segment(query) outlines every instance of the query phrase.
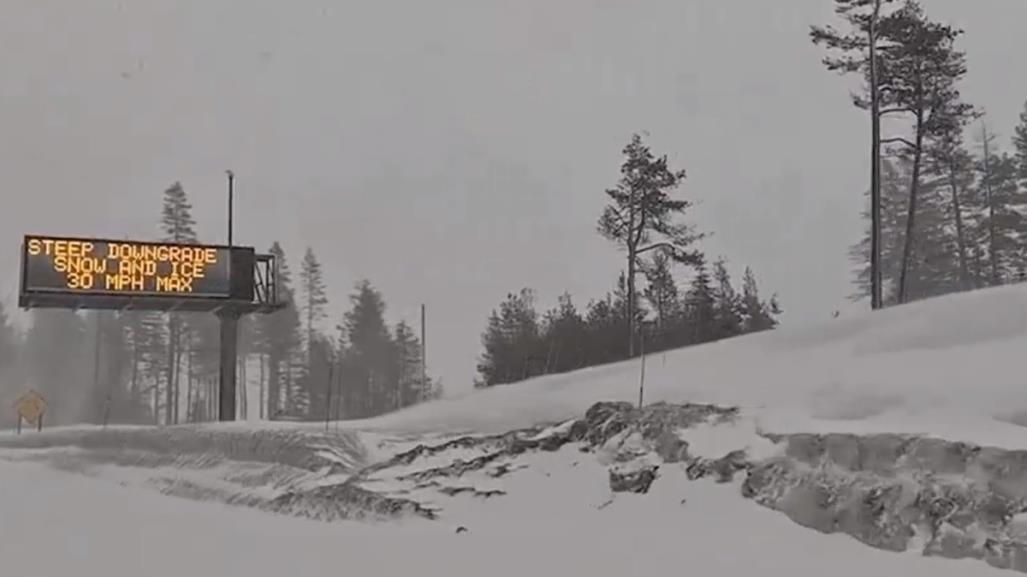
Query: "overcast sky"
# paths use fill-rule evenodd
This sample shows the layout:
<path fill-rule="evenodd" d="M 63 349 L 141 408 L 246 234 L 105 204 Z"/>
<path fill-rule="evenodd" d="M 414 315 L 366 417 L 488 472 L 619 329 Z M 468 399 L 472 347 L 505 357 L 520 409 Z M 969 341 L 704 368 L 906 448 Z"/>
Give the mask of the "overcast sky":
<path fill-rule="evenodd" d="M 617 181 L 621 150 L 633 131 L 648 131 L 651 146 L 689 174 L 681 193 L 699 202 L 692 219 L 701 229 L 716 232 L 702 248 L 754 269 L 765 292 L 778 291 L 789 325 L 829 318 L 832 310 L 850 310 L 851 275 L 845 249 L 858 238 L 866 175 L 866 121 L 848 102 L 849 83 L 821 69 L 819 50 L 808 42 L 808 25 L 833 19 L 830 0 L 553 0 L 167 1 L 0 0 L 0 271 L 0 299 L 16 305 L 18 248 L 23 233 L 155 239 L 161 192 L 177 179 L 190 195 L 204 241 L 225 242 L 225 168 L 237 173 L 237 242 L 264 249 L 278 238 L 295 266 L 309 244 L 325 264 L 335 326 L 354 282 L 366 277 L 385 294 L 390 321 L 417 322 L 419 303 L 428 303 L 428 365 L 455 394 L 469 389 L 486 317 L 507 292 L 531 285 L 549 306 L 566 289 L 582 304 L 610 289 L 620 269 L 620 254 L 594 231 L 606 189 Z M 930 15 L 964 26 L 970 70 L 964 94 L 989 110 L 989 125 L 1006 143 L 1027 95 L 1027 78 L 1019 61 L 1027 52 L 1025 0 L 924 0 Z"/>

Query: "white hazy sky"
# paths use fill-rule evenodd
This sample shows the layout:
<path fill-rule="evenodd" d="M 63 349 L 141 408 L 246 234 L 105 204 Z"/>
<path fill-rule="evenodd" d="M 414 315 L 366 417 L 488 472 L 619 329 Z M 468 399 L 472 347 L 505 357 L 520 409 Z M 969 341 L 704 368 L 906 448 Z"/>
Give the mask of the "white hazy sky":
<path fill-rule="evenodd" d="M 699 227 L 716 233 L 703 248 L 755 268 L 764 290 L 779 292 L 788 324 L 827 318 L 851 291 L 847 246 L 859 236 L 867 148 L 864 117 L 848 104 L 848 83 L 821 68 L 819 51 L 807 38 L 808 25 L 832 19 L 831 0 L 518 0 L 405 0 L 259 2 L 244 0 L 142 1 L 0 0 L 0 271 L 0 299 L 14 307 L 20 236 L 29 233 L 154 238 L 162 189 L 179 179 L 191 196 L 204 241 L 224 242 L 225 168 L 237 172 L 237 242 L 264 249 L 277 238 L 295 263 L 310 244 L 324 261 L 336 322 L 354 282 L 366 276 L 386 295 L 390 320 L 417 321 L 419 302 L 429 305 L 429 367 L 454 393 L 469 389 L 486 315 L 509 292 L 530 284 L 549 305 L 565 289 L 582 304 L 613 286 L 621 256 L 593 231 L 608 188 L 617 180 L 621 149 L 633 131 L 648 131 L 653 149 L 690 173 L 682 193 L 701 202 L 692 215 Z M 1025 0 L 924 0 L 930 15 L 964 26 L 970 71 L 964 94 L 990 111 L 989 124 L 1006 142 L 1027 95 L 1027 77 L 1018 61 L 1027 51 Z"/>

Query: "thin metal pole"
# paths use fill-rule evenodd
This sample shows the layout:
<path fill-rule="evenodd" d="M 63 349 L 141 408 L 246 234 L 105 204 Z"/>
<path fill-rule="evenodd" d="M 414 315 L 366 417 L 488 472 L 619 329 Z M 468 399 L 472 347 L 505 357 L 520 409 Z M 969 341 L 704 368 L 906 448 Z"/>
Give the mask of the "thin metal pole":
<path fill-rule="evenodd" d="M 640 381 L 639 387 L 638 408 L 642 410 L 644 397 L 645 374 L 646 362 L 645 339 L 645 335 L 644 324 L 639 332 L 641 362 Z"/>
<path fill-rule="evenodd" d="M 333 403 L 332 394 L 333 385 L 334 367 L 335 364 L 334 359 L 330 361 L 326 386 L 325 426 L 325 431 L 329 431 L 330 419 L 332 412 L 332 401 Z"/>
<path fill-rule="evenodd" d="M 239 315 L 233 310 L 223 310 L 218 314 L 220 323 L 220 363 L 218 392 L 217 421 L 233 421 L 237 418 L 236 411 L 238 347 L 238 323 Z M 234 173 L 230 170 L 226 170 L 228 181 L 228 212 L 227 217 L 228 247 L 233 247 L 234 180 Z"/>
<path fill-rule="evenodd" d="M 342 416 L 341 412 L 342 404 L 342 377 L 343 369 L 341 356 L 339 362 L 339 367 L 334 379 L 335 392 L 334 399 L 334 417 L 336 430 L 338 430 L 340 420 Z"/>
<path fill-rule="evenodd" d="M 228 178 L 228 213 L 227 217 L 228 239 L 228 245 L 229 247 L 233 246 L 233 223 L 234 201 L 234 173 L 230 170 L 226 171 Z"/>
<path fill-rule="evenodd" d="M 426 364 L 426 307 L 422 302 L 421 309 L 421 378 L 422 402 L 428 400 L 429 395 L 427 379 Z"/>

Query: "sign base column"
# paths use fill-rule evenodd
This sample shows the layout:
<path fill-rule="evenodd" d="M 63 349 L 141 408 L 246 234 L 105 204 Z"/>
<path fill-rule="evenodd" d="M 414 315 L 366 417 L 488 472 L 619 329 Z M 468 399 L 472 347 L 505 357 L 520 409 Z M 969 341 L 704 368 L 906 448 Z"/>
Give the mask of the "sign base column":
<path fill-rule="evenodd" d="M 238 321 L 241 314 L 236 310 L 228 308 L 218 311 L 220 338 L 220 356 L 218 421 L 234 421 L 236 416 L 237 367 L 238 351 Z"/>

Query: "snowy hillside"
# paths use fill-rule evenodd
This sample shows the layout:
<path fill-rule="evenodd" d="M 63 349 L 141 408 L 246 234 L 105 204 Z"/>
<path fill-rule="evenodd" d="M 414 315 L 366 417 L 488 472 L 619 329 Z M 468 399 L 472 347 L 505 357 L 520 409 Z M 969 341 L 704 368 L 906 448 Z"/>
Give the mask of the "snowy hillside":
<path fill-rule="evenodd" d="M 0 553 L 30 575 L 282 575 L 333 575 L 341 568 L 358 575 L 565 575 L 618 576 L 685 571 L 703 576 L 770 575 L 993 575 L 1001 568 L 1027 571 L 1027 428 L 1027 396 L 1019 361 L 1027 347 L 1027 289 L 1013 287 L 960 295 L 803 328 L 793 328 L 649 357 L 646 361 L 646 408 L 637 410 L 640 360 L 526 382 L 429 404 L 368 421 L 323 424 L 255 423 L 174 427 L 76 427 L 0 438 Z"/>
<path fill-rule="evenodd" d="M 1027 350 L 1027 289 L 1021 286 L 965 293 L 799 328 L 785 327 L 775 331 L 651 356 L 646 361 L 646 401 L 697 402 L 739 406 L 774 429 L 868 432 L 872 431 L 926 433 L 953 439 L 1012 448 L 1027 447 L 1027 436 L 1017 422 L 1027 423 L 1027 380 L 1022 360 Z M 544 378 L 418 407 L 370 421 L 350 423 L 352 427 L 434 431 L 447 430 L 498 432 L 543 422 L 558 422 L 581 414 L 597 400 L 637 401 L 641 362 L 633 361 Z"/>

